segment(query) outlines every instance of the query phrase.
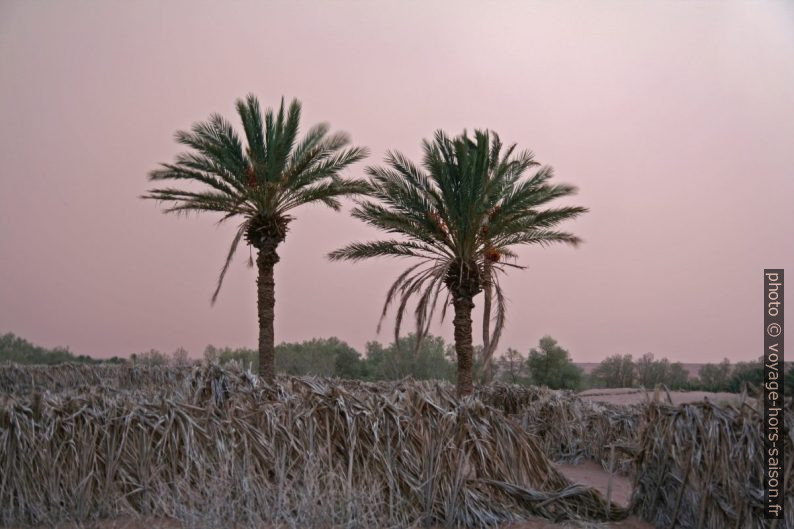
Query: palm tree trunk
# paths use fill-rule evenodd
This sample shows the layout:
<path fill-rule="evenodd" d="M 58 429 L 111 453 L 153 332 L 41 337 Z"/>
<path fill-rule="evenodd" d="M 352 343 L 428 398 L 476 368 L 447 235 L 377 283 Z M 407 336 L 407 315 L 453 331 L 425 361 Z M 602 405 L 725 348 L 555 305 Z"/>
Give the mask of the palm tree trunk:
<path fill-rule="evenodd" d="M 269 384 L 274 383 L 275 371 L 274 326 L 275 291 L 274 276 L 274 267 L 279 258 L 275 250 L 259 249 L 257 257 L 258 277 L 257 281 L 259 333 L 259 375 Z"/>
<path fill-rule="evenodd" d="M 453 301 L 455 316 L 453 321 L 455 345 L 458 363 L 458 372 L 457 389 L 459 397 L 470 395 L 473 391 L 472 373 L 473 363 L 472 324 L 471 314 L 474 304 L 471 297 L 455 297 Z"/>

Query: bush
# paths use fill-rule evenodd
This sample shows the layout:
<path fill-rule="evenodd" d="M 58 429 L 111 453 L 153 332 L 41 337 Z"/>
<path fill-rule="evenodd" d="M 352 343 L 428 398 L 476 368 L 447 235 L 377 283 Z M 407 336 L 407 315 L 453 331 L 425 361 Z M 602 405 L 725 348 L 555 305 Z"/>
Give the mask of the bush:
<path fill-rule="evenodd" d="M 367 347 L 366 360 L 369 378 L 375 380 L 395 380 L 410 376 L 419 380 L 436 379 L 454 381 L 456 376 L 456 365 L 449 359 L 454 357 L 454 348 L 450 349 L 442 338 L 429 335 L 424 337 L 417 351 L 416 344 L 416 335 L 412 333 L 399 339 L 399 344 L 393 343 L 386 347 L 378 342 L 368 342 Z"/>
<path fill-rule="evenodd" d="M 335 337 L 324 339 L 315 339 L 298 343 L 283 343 L 276 346 L 276 372 L 292 375 L 310 375 L 334 377 L 354 378 L 361 375 L 360 354 L 346 343 Z"/>
<path fill-rule="evenodd" d="M 671 363 L 666 357 L 656 361 L 652 353 L 646 353 L 636 362 L 637 381 L 640 385 L 646 388 L 652 388 L 658 385 L 664 385 L 671 389 L 689 389 L 694 385 L 689 379 L 689 374 L 680 362 Z"/>
<path fill-rule="evenodd" d="M 552 389 L 579 389 L 582 383 L 583 371 L 572 363 L 569 353 L 557 344 L 556 340 L 549 336 L 544 336 L 539 343 L 539 347 L 530 350 L 528 364 L 531 382 L 537 385 L 544 385 Z"/>
<path fill-rule="evenodd" d="M 255 372 L 258 370 L 258 352 L 252 349 L 246 348 L 229 348 L 231 347 L 217 348 L 211 344 L 206 346 L 204 353 L 204 359 L 209 362 L 216 362 L 223 365 L 233 361 L 238 362 L 245 369 L 249 368 Z"/>
<path fill-rule="evenodd" d="M 591 379 L 594 385 L 599 387 L 614 388 L 626 388 L 634 386 L 636 367 L 631 354 L 622 355 L 616 354 L 605 359 L 595 368 L 591 374 Z"/>
<path fill-rule="evenodd" d="M 744 362 L 740 362 L 735 365 L 730 379 L 728 383 L 728 389 L 732 392 L 741 392 L 747 387 L 748 391 L 753 392 L 760 391 L 764 380 L 764 375 L 763 356 L 756 361 Z"/>
<path fill-rule="evenodd" d="M 699 383 L 702 390 L 715 392 L 726 391 L 729 389 L 729 385 L 732 369 L 729 361 L 726 357 L 720 364 L 707 364 L 702 367 L 699 372 Z"/>
<path fill-rule="evenodd" d="M 131 356 L 131 360 L 134 365 L 159 366 L 165 366 L 169 365 L 169 359 L 165 354 L 155 349 L 150 349 L 149 351 L 138 353 L 133 353 Z"/>
<path fill-rule="evenodd" d="M 528 384 L 528 373 L 527 358 L 518 351 L 509 347 L 502 357 L 497 360 L 497 370 L 496 379 L 505 382 L 512 384 Z"/>

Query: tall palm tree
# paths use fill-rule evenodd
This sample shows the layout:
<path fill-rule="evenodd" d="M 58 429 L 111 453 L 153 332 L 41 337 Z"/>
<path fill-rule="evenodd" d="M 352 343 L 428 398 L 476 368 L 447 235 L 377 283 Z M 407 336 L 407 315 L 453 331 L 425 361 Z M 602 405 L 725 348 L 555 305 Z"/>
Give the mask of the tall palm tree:
<path fill-rule="evenodd" d="M 385 232 L 396 234 L 398 238 L 351 244 L 328 255 L 333 260 L 360 260 L 384 256 L 413 258 L 417 261 L 400 274 L 387 292 L 381 322 L 392 302 L 398 302 L 395 330 L 397 336 L 409 299 L 416 297 L 415 319 L 419 336 L 426 334 L 442 290 L 446 293 L 441 316 L 442 320 L 450 301 L 454 309 L 454 336 L 458 367 L 458 391 L 460 395 L 471 394 L 473 356 L 471 315 L 475 296 L 485 289 L 493 289 L 495 320 L 488 346 L 494 348 L 505 323 L 505 298 L 499 282 L 499 276 L 509 268 L 523 268 L 515 263 L 514 247 L 521 245 L 580 244 L 580 239 L 572 234 L 554 229 L 558 224 L 586 212 L 584 207 L 539 208 L 554 199 L 574 194 L 576 189 L 571 185 L 549 183 L 553 173 L 551 167 L 539 167 L 530 175 L 528 171 L 539 166 L 530 151 L 516 152 L 515 144 L 505 148 L 495 133 L 477 130 L 471 139 L 466 132 L 452 139 L 439 130 L 432 141 L 423 141 L 424 158 L 422 169 L 398 152 L 387 153 L 386 167 L 368 167 L 371 200 L 362 200 L 353 211 L 353 216 Z M 488 307 L 484 320 L 490 322 L 492 311 Z"/>
<path fill-rule="evenodd" d="M 339 172 L 365 157 L 368 150 L 358 147 L 347 147 L 351 141 L 345 133 L 330 134 L 328 125 L 320 124 L 313 127 L 298 141 L 301 104 L 294 99 L 285 113 L 283 98 L 277 114 L 269 108 L 263 117 L 259 102 L 252 94 L 245 99 L 236 100 L 236 108 L 242 123 L 246 141 L 245 147 L 230 123 L 217 113 L 205 121 L 195 123 L 189 132 L 180 131 L 174 136 L 177 142 L 192 149 L 177 156 L 173 164 L 163 164 L 148 175 L 151 181 L 184 180 L 203 185 L 201 190 L 169 188 L 151 189 L 142 198 L 172 203 L 164 211 L 168 213 L 213 212 L 222 214 L 219 223 L 235 217 L 240 221 L 212 296 L 212 304 L 216 300 L 229 265 L 242 239 L 256 249 L 259 334 L 259 372 L 267 382 L 272 382 L 275 374 L 274 355 L 274 266 L 280 260 L 276 249 L 285 239 L 292 217 L 288 212 L 301 205 L 318 201 L 335 210 L 341 208 L 337 198 L 361 193 L 367 190 L 366 181 L 340 178 Z"/>

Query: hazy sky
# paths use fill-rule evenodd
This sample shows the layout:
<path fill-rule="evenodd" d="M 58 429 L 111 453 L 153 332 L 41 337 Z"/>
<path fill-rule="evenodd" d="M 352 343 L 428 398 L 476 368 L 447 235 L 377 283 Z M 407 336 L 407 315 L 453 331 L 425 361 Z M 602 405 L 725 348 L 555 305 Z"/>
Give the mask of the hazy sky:
<path fill-rule="evenodd" d="M 215 228 L 213 216 L 185 218 L 162 215 L 155 203 L 136 198 L 148 188 L 146 173 L 179 152 L 172 133 L 217 111 L 236 121 L 234 99 L 252 91 L 269 107 L 284 95 L 304 102 L 304 127 L 323 120 L 373 151 L 367 163 L 380 163 L 386 149 L 397 149 L 418 160 L 421 140 L 437 129 L 492 128 L 554 167 L 558 180 L 580 186 L 576 201 L 592 212 L 566 226 L 587 241 L 579 248 L 523 249 L 520 262 L 530 268 L 514 272 L 504 281 L 510 300 L 508 325 L 501 344 L 525 351 L 546 333 L 556 337 L 578 361 L 596 361 L 611 353 L 652 353 L 687 362 L 752 359 L 762 352 L 762 268 L 787 267 L 794 283 L 794 8 L 790 2 L 343 2 L 0 2 L 0 332 L 13 332 L 45 346 L 68 345 L 75 352 L 101 356 L 124 355 L 154 347 L 168 352 L 181 345 L 198 356 L 206 344 L 253 347 L 256 342 L 255 271 L 246 267 L 247 251 L 239 253 L 216 306 L 208 303 L 234 227 Z M 346 243 L 377 234 L 348 216 L 349 206 L 341 214 L 319 208 L 298 209 L 277 268 L 276 341 L 336 336 L 361 349 L 369 339 L 390 340 L 388 330 L 376 336 L 375 329 L 386 288 L 406 262 L 328 263 L 324 254 Z M 434 330 L 451 339 L 451 320 Z M 347 172 L 361 177 L 365 163 Z M 791 306 L 785 324 L 793 332 Z"/>

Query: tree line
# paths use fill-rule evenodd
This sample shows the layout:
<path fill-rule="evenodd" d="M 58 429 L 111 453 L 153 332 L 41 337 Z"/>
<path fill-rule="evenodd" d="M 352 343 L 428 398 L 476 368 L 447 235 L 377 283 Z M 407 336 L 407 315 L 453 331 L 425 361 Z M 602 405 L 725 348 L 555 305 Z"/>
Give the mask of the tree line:
<path fill-rule="evenodd" d="M 542 385 L 554 389 L 624 388 L 665 386 L 673 390 L 699 390 L 715 392 L 740 392 L 746 384 L 752 389 L 760 389 L 763 379 L 762 359 L 732 364 L 726 359 L 717 364 L 711 363 L 703 365 L 696 376 L 691 377 L 682 364 L 647 353 L 636 359 L 631 355 L 612 355 L 604 360 L 588 374 L 573 362 L 570 353 L 551 336 L 543 336 L 537 345 L 524 354 L 510 347 L 492 363 L 492 380 L 521 385 Z M 275 347 L 275 366 L 278 373 L 297 376 L 310 375 L 374 381 L 379 380 L 396 380 L 409 377 L 419 380 L 445 380 L 455 384 L 457 380 L 456 351 L 454 345 L 437 336 L 429 335 L 418 341 L 416 334 L 410 333 L 387 345 L 377 341 L 367 342 L 363 354 L 339 338 L 316 338 L 302 342 L 282 343 Z M 35 345 L 11 333 L 0 336 L 0 362 L 52 365 L 67 362 L 92 364 L 111 363 L 189 367 L 197 362 L 182 346 L 169 354 L 153 349 L 133 354 L 128 358 L 115 356 L 107 360 L 74 354 L 66 347 L 45 348 Z M 260 358 L 257 349 L 220 347 L 208 344 L 203 353 L 203 360 L 223 364 L 235 362 L 256 372 Z M 478 344 L 474 349 L 473 382 L 484 383 L 488 377 L 485 348 Z M 786 395 L 794 395 L 794 365 L 790 365 L 784 378 Z"/>
<path fill-rule="evenodd" d="M 54 365 L 64 363 L 80 363 L 87 364 L 110 363 L 119 363 L 127 360 L 115 356 L 108 359 L 99 359 L 86 355 L 77 355 L 70 351 L 68 347 L 61 347 L 47 348 L 35 345 L 11 332 L 0 335 L 0 362 L 12 362 L 22 364 Z"/>
<path fill-rule="evenodd" d="M 680 362 L 671 362 L 666 358 L 656 359 L 653 354 L 647 353 L 635 360 L 632 355 L 613 355 L 601 362 L 590 374 L 592 387 L 614 388 L 643 386 L 647 388 L 664 385 L 671 389 L 696 390 L 715 392 L 740 392 L 746 384 L 758 391 L 762 387 L 764 375 L 763 356 L 757 360 L 732 364 L 727 358 L 718 364 L 710 363 L 702 365 L 695 376 L 691 376 Z M 790 366 L 786 382 L 789 384 L 789 393 L 794 386 L 794 380 L 790 380 L 794 374 L 794 366 Z"/>
<path fill-rule="evenodd" d="M 520 385 L 540 385 L 555 389 L 581 390 L 595 388 L 654 388 L 662 385 L 672 390 L 698 390 L 714 392 L 741 392 L 746 385 L 752 392 L 760 390 L 763 380 L 763 359 L 732 364 L 726 359 L 718 364 L 706 363 L 692 377 L 681 362 L 672 362 L 666 358 L 656 358 L 649 352 L 636 359 L 630 354 L 609 356 L 588 374 L 573 362 L 570 353 L 552 337 L 546 336 L 525 354 L 509 347 L 493 364 L 493 380 Z M 279 373 L 294 375 L 313 375 L 366 380 L 395 380 L 410 376 L 416 379 L 435 379 L 456 382 L 455 348 L 439 337 L 427 335 L 416 349 L 416 334 L 400 337 L 399 347 L 393 343 L 386 346 L 376 341 L 368 342 L 363 355 L 338 338 L 314 339 L 298 343 L 282 343 L 276 347 L 276 366 Z M 224 363 L 234 360 L 256 370 L 258 355 L 254 349 L 217 348 L 208 345 L 204 353 L 205 359 Z M 486 382 L 484 346 L 478 344 L 474 349 L 474 382 Z M 785 380 L 787 394 L 794 395 L 794 365 L 789 365 Z"/>

